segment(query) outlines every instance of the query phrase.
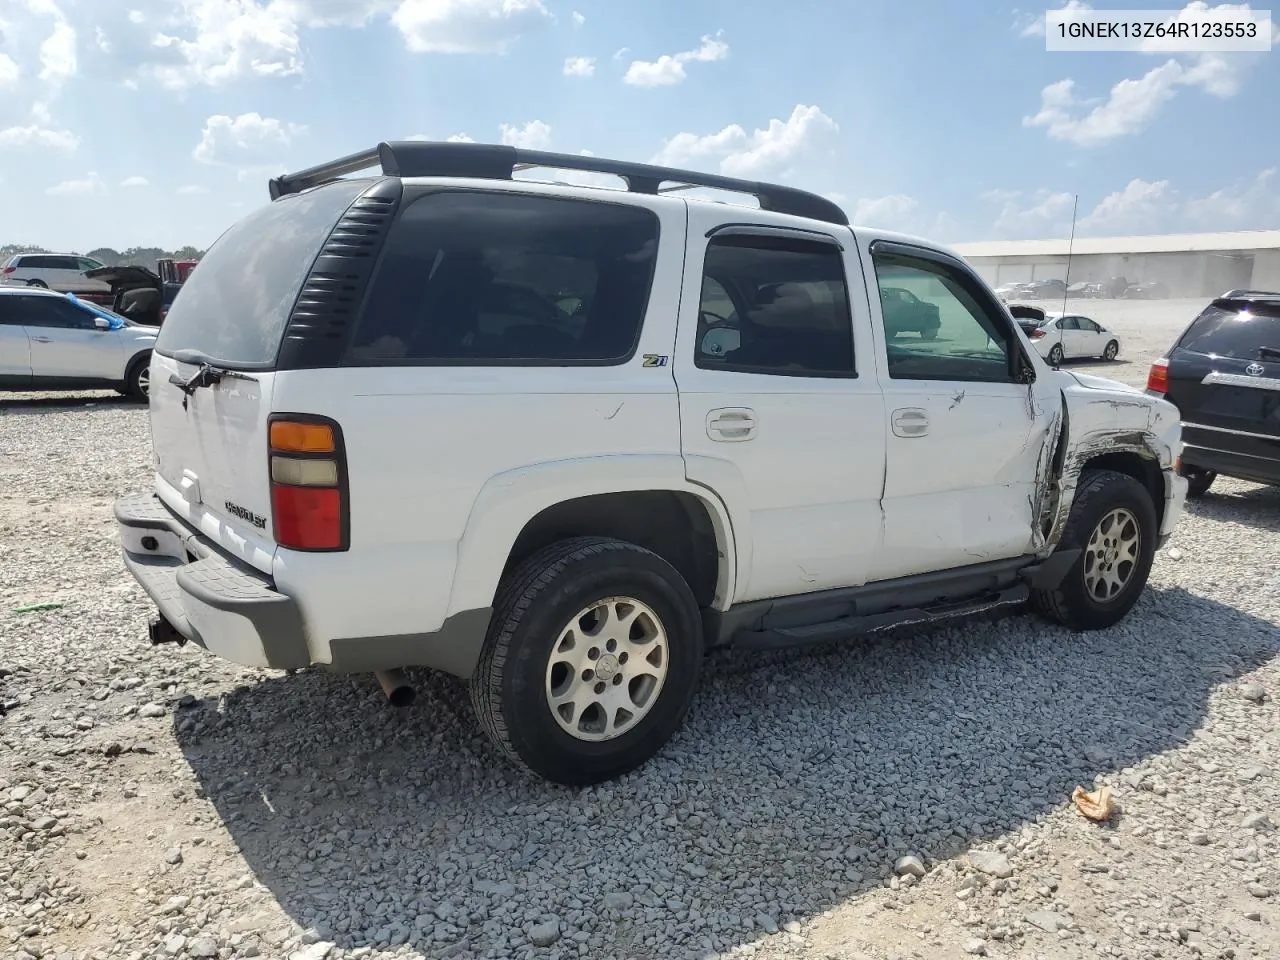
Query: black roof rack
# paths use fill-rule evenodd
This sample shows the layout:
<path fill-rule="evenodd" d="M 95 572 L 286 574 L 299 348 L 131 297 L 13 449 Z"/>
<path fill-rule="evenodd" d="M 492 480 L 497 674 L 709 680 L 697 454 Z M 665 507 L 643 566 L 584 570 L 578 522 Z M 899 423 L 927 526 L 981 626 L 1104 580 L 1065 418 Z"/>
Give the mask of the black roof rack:
<path fill-rule="evenodd" d="M 849 217 L 837 204 L 819 195 L 794 188 L 648 164 L 625 162 L 586 156 L 527 150 L 506 145 L 423 141 L 382 142 L 375 148 L 269 180 L 269 191 L 273 200 L 367 168 L 379 165 L 384 176 L 417 177 L 453 177 L 510 180 L 518 169 L 553 168 L 614 175 L 625 181 L 630 192 L 656 195 L 697 188 L 709 188 L 756 196 L 762 209 L 847 226 Z"/>

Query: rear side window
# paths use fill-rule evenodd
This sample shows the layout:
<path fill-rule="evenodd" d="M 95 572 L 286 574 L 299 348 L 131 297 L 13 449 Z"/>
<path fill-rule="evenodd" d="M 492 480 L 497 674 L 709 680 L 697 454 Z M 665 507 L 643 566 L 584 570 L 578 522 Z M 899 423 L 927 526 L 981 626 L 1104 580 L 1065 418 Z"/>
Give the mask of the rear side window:
<path fill-rule="evenodd" d="M 634 353 L 647 306 L 658 245 L 659 223 L 652 211 L 632 205 L 525 195 L 459 191 L 428 194 L 407 205 L 391 229 L 346 360 L 347 364 L 610 365 L 626 362 Z"/>
<path fill-rule="evenodd" d="M 267 204 L 237 222 L 218 239 L 186 281 L 160 329 L 155 350 L 168 357 L 181 350 L 194 350 L 222 364 L 266 367 L 275 363 L 283 332 L 300 289 L 334 225 L 359 194 L 369 187 L 367 179 L 337 182 Z"/>
<path fill-rule="evenodd" d="M 1234 301 L 1215 301 L 1200 314 L 1183 336 L 1178 345 L 1182 349 L 1208 355 L 1214 355 L 1243 360 L 1257 360 L 1261 348 L 1266 347 L 1270 358 L 1277 356 L 1270 351 L 1280 351 L 1280 303 L 1270 303 Z"/>

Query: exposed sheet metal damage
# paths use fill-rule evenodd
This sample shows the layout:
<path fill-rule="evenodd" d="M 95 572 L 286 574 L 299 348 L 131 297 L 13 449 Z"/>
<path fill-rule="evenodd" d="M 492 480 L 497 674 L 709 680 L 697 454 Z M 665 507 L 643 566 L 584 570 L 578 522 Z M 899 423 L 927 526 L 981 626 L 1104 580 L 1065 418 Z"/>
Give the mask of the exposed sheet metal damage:
<path fill-rule="evenodd" d="M 1062 386 L 1061 408 L 1049 433 L 1053 439 L 1046 443 L 1038 465 L 1036 489 L 1038 504 L 1032 506 L 1039 521 L 1035 529 L 1035 548 L 1041 557 L 1051 553 L 1062 537 L 1082 471 L 1089 462 L 1100 456 L 1128 452 L 1158 465 L 1162 472 L 1172 469 L 1181 435 L 1177 412 L 1169 404 L 1152 404 L 1151 399 L 1125 386 L 1102 378 L 1072 374 L 1075 383 Z M 1157 503 L 1157 514 L 1164 515 L 1164 504 Z"/>

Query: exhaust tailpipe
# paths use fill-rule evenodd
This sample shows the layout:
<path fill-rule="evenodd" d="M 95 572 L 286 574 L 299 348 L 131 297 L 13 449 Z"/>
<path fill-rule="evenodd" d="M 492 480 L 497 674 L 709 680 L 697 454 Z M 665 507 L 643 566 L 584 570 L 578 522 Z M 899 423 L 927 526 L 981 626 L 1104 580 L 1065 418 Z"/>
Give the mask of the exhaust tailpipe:
<path fill-rule="evenodd" d="M 396 669 L 385 670 L 375 671 L 374 675 L 377 679 L 387 699 L 392 706 L 399 708 L 408 707 L 415 701 L 416 691 L 402 670 Z"/>

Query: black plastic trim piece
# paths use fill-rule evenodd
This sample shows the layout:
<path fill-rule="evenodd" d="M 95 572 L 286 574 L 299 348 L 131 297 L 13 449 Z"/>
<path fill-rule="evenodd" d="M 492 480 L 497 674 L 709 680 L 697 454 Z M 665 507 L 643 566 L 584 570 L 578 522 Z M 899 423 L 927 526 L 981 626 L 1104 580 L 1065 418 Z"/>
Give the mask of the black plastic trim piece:
<path fill-rule="evenodd" d="M 737 604 L 721 613 L 708 612 L 704 619 L 708 625 L 708 642 L 717 646 L 735 642 L 740 634 L 792 630 L 846 622 L 860 621 L 855 633 L 903 622 L 928 614 L 928 608 L 943 604 L 965 605 L 988 594 L 999 594 L 1014 588 L 1025 571 L 1038 566 L 1036 558 L 1031 555 L 875 582 L 856 587 L 835 589 Z"/>
<path fill-rule="evenodd" d="M 478 663 L 492 613 L 490 607 L 459 612 L 447 618 L 436 632 L 357 638 L 335 638 L 330 643 L 332 663 L 322 666 L 334 672 L 355 673 L 402 667 L 421 666 L 441 671 L 463 679 L 469 679 Z"/>
<path fill-rule="evenodd" d="M 506 145 L 417 141 L 382 142 L 376 147 L 268 181 L 271 200 L 310 188 L 341 176 L 380 164 L 384 176 L 413 177 L 449 177 L 512 180 L 516 169 L 549 168 L 610 174 L 623 179 L 630 192 L 657 195 L 665 182 L 754 195 L 762 209 L 845 226 L 849 225 L 848 215 L 837 204 L 820 195 L 789 187 L 667 167 L 586 156 L 527 150 Z"/>
<path fill-rule="evenodd" d="M 324 368 L 340 365 L 354 329 L 378 259 L 400 206 L 403 193 L 401 180 L 385 178 L 375 182 L 353 201 L 334 226 L 314 261 L 298 294 L 285 327 L 275 366 L 279 370 Z"/>
<path fill-rule="evenodd" d="M 337 547 L 305 548 L 280 544 L 275 519 L 274 497 L 271 498 L 272 532 L 279 548 L 300 553 L 328 553 L 345 552 L 350 548 L 351 503 L 345 443 L 341 427 L 334 419 L 322 415 L 284 412 L 273 412 L 267 418 L 267 473 L 270 489 L 280 486 L 294 486 L 271 480 L 271 456 L 276 455 L 299 459 L 335 460 L 337 465 L 341 512 L 340 542 Z M 272 449 L 270 442 L 271 424 L 279 421 L 323 425 L 331 428 L 334 438 L 334 452 L 306 453 Z M 309 486 L 305 489 L 333 489 L 328 487 L 320 488 Z"/>
<path fill-rule="evenodd" d="M 711 228 L 705 235 L 708 239 L 725 236 L 765 236 L 792 239 L 802 242 L 828 244 L 843 252 L 846 248 L 837 238 L 823 231 L 756 223 L 725 223 Z"/>

